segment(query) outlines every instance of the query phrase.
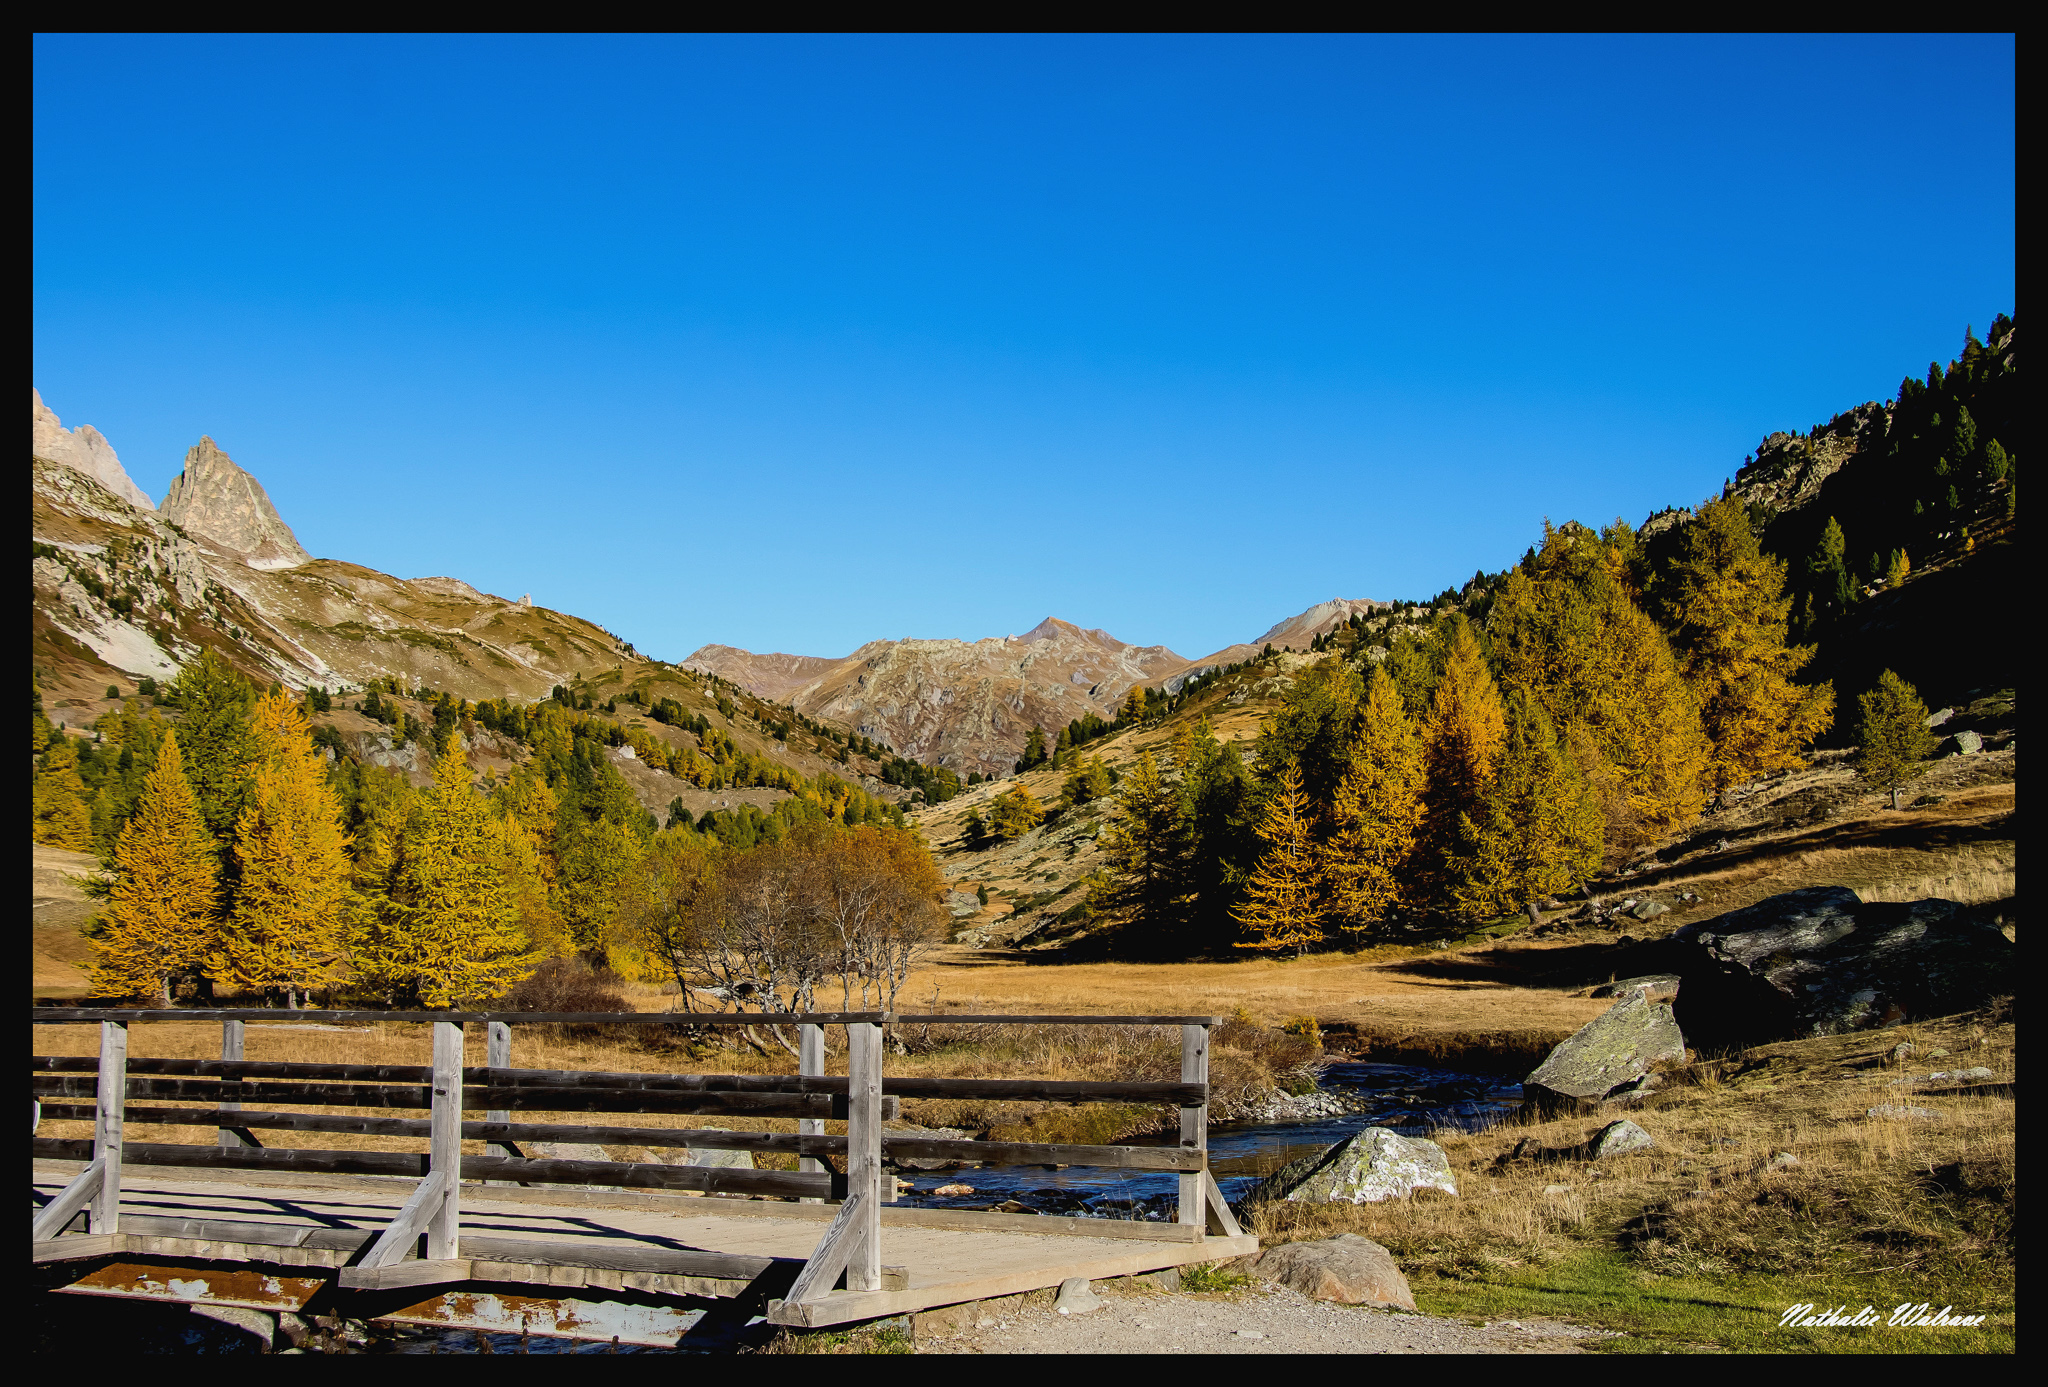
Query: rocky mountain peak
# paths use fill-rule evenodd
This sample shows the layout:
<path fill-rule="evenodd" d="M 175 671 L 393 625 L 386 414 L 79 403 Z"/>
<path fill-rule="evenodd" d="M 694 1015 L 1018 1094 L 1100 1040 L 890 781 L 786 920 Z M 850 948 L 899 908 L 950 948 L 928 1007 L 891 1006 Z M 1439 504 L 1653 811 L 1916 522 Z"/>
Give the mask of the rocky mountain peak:
<path fill-rule="evenodd" d="M 1377 600 L 1331 598 L 1277 624 L 1251 644 L 1260 650 L 1269 643 L 1279 648 L 1304 649 L 1314 640 L 1348 621 L 1353 614 L 1368 615 L 1392 604 Z"/>
<path fill-rule="evenodd" d="M 282 520 L 261 484 L 220 450 L 210 437 L 204 437 L 186 455 L 184 469 L 172 484 L 161 513 L 183 529 L 235 552 L 249 567 L 268 570 L 294 567 L 311 562 L 311 557 L 299 544 L 290 528 Z"/>
<path fill-rule="evenodd" d="M 110 492 L 142 511 L 155 511 L 154 503 L 126 473 L 110 443 L 92 425 L 81 425 L 75 431 L 64 429 L 58 416 L 45 405 L 38 391 L 32 385 L 32 455 L 68 466 L 96 480 Z"/>

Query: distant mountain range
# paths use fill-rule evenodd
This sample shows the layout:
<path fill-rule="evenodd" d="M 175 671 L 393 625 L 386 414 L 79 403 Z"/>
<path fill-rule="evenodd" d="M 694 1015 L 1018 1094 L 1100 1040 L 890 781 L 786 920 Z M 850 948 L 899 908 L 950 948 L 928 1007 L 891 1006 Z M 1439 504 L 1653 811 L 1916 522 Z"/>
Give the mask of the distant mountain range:
<path fill-rule="evenodd" d="M 206 644 L 220 648 L 255 675 L 293 687 L 358 685 L 387 674 L 472 698 L 535 699 L 578 679 L 628 687 L 677 673 L 590 621 L 484 593 L 452 577 L 399 578 L 306 553 L 257 480 L 205 437 L 192 448 L 160 509 L 127 475 L 109 441 L 90 425 L 69 430 L 32 390 L 34 656 L 39 679 L 59 678 L 97 696 L 112 675 L 167 677 Z M 884 743 L 902 756 L 965 774 L 1008 772 L 1034 727 L 1048 734 L 1089 713 L 1110 719 L 1133 686 L 1175 691 L 1201 671 L 1250 659 L 1267 647 L 1300 650 L 1353 617 L 1387 609 L 1389 602 L 1333 598 L 1277 623 L 1256 638 L 1193 659 L 1048 616 L 1024 634 L 980 639 L 874 640 L 841 657 L 754 652 L 721 643 L 701 646 L 681 666 Z M 2014 561 L 2008 544 L 1995 563 L 1961 563 L 1985 540 L 2006 537 L 2013 520 L 1982 509 L 1997 500 L 1981 483 L 1912 523 L 1915 583 L 1834 618 L 1813 671 L 1864 688 L 1881 663 L 1941 687 L 2010 680 L 1985 652 L 2001 645 L 1969 620 L 1985 606 L 1977 588 Z M 1966 410 L 1944 425 L 1922 391 L 1909 418 L 1898 404 L 1863 404 L 1804 434 L 1772 433 L 1733 478 L 1732 489 L 1766 530 L 1766 547 L 1790 562 L 1794 586 L 1809 582 L 1807 555 L 1830 516 L 1842 515 L 1859 552 L 1883 527 L 1863 511 L 1916 506 L 1899 458 L 1917 456 L 1927 429 L 1974 430 Z M 1970 400 L 1988 429 L 2018 432 L 2004 395 L 2017 388 L 2013 322 L 2001 316 L 1989 348 L 1974 343 L 1945 379 L 1933 368 L 1927 388 Z M 1677 507 L 1648 517 L 1639 534 L 1648 545 L 1669 544 L 1691 511 Z M 1972 638 L 1899 642 L 1904 626 Z M 1947 652 L 1921 670 L 1906 646 Z M 1919 604 L 1945 602 L 1948 613 L 1915 615 Z M 1930 565 L 1958 573 L 1930 583 Z"/>
<path fill-rule="evenodd" d="M 168 678 L 203 646 L 219 647 L 256 676 L 296 688 L 358 686 L 387 675 L 471 698 L 541 698 L 555 685 L 615 675 L 625 685 L 655 664 L 594 622 L 479 591 L 454 577 L 400 578 L 306 552 L 257 479 L 205 437 L 192 447 L 161 508 L 129 478 L 111 443 L 89 424 L 70 430 L 32 389 L 33 624 L 36 665 L 92 687 L 112 676 Z M 983 639 L 875 641 L 839 658 L 754 653 L 723 645 L 705 645 L 685 664 L 818 719 L 858 730 L 909 757 L 966 773 L 1007 771 L 1033 726 L 1055 730 L 1087 712 L 1110 717 L 1130 686 L 1178 683 L 1203 669 L 1248 658 L 1268 643 L 1299 648 L 1374 602 L 1334 599 L 1277 624 L 1257 640 L 1191 661 L 1161 646 L 1140 647 L 1050 617 L 1021 636 Z"/>
<path fill-rule="evenodd" d="M 1162 646 L 1132 646 L 1106 633 L 1049 617 L 1021 635 L 973 640 L 876 640 L 841 658 L 757 653 L 723 645 L 705 645 L 686 659 L 683 667 L 721 676 L 767 700 L 789 703 L 807 716 L 853 727 L 908 756 L 959 772 L 1006 773 L 1015 762 L 1032 727 L 1054 731 L 1089 712 L 1110 719 L 1132 686 L 1161 686 L 1172 692 L 1197 673 L 1254 657 L 1266 647 L 1302 649 L 1352 616 L 1389 605 L 1368 600 L 1332 599 L 1276 624 L 1257 639 L 1190 660 Z"/>

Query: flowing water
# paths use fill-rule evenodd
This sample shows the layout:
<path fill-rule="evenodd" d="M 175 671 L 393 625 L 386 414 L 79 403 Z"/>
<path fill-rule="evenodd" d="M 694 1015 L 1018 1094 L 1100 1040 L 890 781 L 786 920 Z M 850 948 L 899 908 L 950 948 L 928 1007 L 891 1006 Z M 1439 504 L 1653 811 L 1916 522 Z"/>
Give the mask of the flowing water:
<path fill-rule="evenodd" d="M 1358 1110 L 1337 1115 L 1256 1123 L 1212 1124 L 1209 1133 L 1210 1164 L 1227 1199 L 1238 1200 L 1259 1180 L 1287 1162 L 1325 1150 L 1375 1125 L 1405 1136 L 1427 1136 L 1438 1130 L 1476 1131 L 1497 1123 L 1521 1105 L 1521 1085 L 1496 1077 L 1428 1067 L 1364 1063 L 1331 1064 L 1322 1077 L 1322 1091 L 1344 1097 Z M 1177 1177 L 1170 1173 L 1094 1168 L 976 1167 L 930 1172 L 900 1172 L 912 1186 L 900 1194 L 899 1203 L 925 1207 L 980 1208 L 1011 1201 L 1045 1213 L 1130 1218 L 1171 1218 L 1177 1195 Z M 1173 1137 L 1127 1139 L 1128 1145 L 1167 1145 Z M 938 1188 L 970 1186 L 972 1194 L 937 1194 Z"/>

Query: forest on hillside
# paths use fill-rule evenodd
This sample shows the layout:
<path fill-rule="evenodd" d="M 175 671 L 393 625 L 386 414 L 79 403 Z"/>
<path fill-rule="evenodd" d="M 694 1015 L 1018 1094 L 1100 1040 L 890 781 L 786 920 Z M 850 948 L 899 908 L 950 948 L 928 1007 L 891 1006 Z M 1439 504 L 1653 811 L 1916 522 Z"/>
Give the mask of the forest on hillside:
<path fill-rule="evenodd" d="M 1419 619 L 1357 615 L 1312 645 L 1325 658 L 1298 673 L 1247 758 L 1183 716 L 1170 755 L 1144 756 L 1123 775 L 1107 843 L 1112 867 L 1092 883 L 1086 908 L 1132 952 L 1173 958 L 1238 949 L 1281 951 L 1370 942 L 1417 922 L 1494 920 L 1578 888 L 1646 843 L 1681 831 L 1728 787 L 1803 765 L 1815 742 L 1833 729 L 1860 744 L 1866 780 L 1893 790 L 1931 746 L 1917 690 L 1887 667 L 1848 689 L 1810 674 L 1823 644 L 1852 645 L 1861 608 L 1897 598 L 1927 570 L 1968 566 L 1985 544 L 2009 544 L 2016 530 L 2016 365 L 2011 318 L 1999 317 L 1988 348 L 1971 332 L 1958 359 L 1904 382 L 1891 406 L 1855 411 L 1855 462 L 1833 474 L 1810 503 L 1784 513 L 1744 499 L 1735 488 L 1643 536 L 1626 524 L 1552 526 L 1512 569 L 1475 578 L 1426 605 L 1396 604 Z M 1199 679 L 1165 705 L 1200 707 Z M 1876 658 L 1905 662 L 1893 630 Z"/>
<path fill-rule="evenodd" d="M 433 710 L 430 721 L 396 709 L 398 689 L 385 682 L 369 687 L 357 708 L 433 752 L 433 784 L 417 789 L 403 772 L 338 754 L 340 737 L 311 719 L 330 707 L 332 695 L 259 688 L 209 650 L 172 680 L 100 718 L 89 738 L 68 737 L 35 706 L 35 839 L 101 856 L 109 872 L 94 937 L 94 995 L 165 1003 L 243 993 L 294 1005 L 310 997 L 387 1006 L 456 1006 L 519 996 L 526 981 L 570 968 L 675 984 L 687 1009 L 764 992 L 800 1006 L 835 978 L 843 1000 L 892 998 L 913 959 L 938 936 L 940 877 L 900 809 L 827 772 L 808 779 L 783 764 L 743 752 L 701 717 L 691 727 L 700 745 L 680 753 L 601 716 L 566 688 L 532 706 L 406 691 Z M 745 804 L 693 819 L 676 805 L 665 828 L 641 806 L 609 753 L 621 745 L 703 786 L 766 784 L 790 793 L 767 812 Z M 477 784 L 463 749 L 483 727 L 521 744 L 526 755 L 508 776 Z"/>

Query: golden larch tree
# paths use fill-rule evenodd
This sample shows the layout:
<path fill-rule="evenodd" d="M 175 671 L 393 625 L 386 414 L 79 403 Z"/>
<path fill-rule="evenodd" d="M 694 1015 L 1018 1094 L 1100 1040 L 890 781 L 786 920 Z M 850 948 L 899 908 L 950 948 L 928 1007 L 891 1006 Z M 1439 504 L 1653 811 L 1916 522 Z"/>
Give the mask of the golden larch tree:
<path fill-rule="evenodd" d="M 1267 846 L 1256 869 L 1246 881 L 1243 896 L 1233 913 L 1252 936 L 1237 943 L 1236 947 L 1263 950 L 1294 949 L 1298 954 L 1321 937 L 1321 872 L 1311 834 L 1311 807 L 1298 770 L 1290 764 L 1284 770 L 1257 833 Z"/>
<path fill-rule="evenodd" d="M 1786 643 L 1792 599 L 1785 593 L 1785 564 L 1762 551 L 1741 501 L 1731 496 L 1706 503 L 1681 532 L 1682 554 L 1671 575 L 1666 604 L 1680 658 L 1680 670 L 1699 707 L 1703 726 L 1711 746 L 1710 781 L 1716 791 L 1770 772 L 1801 767 L 1810 744 L 1833 723 L 1833 684 L 1799 685 L 1791 678 L 1813 658 L 1814 648 Z"/>
<path fill-rule="evenodd" d="M 1407 719 L 1398 686 L 1384 670 L 1373 669 L 1359 708 L 1359 725 L 1348 768 L 1333 797 L 1331 835 L 1320 851 L 1334 911 L 1343 929 L 1356 933 L 1381 921 L 1412 892 L 1409 871 L 1423 817 L 1424 768 L 1422 742 Z"/>
<path fill-rule="evenodd" d="M 246 988 L 284 992 L 287 1005 L 295 1008 L 302 993 L 334 981 L 343 960 L 350 913 L 351 862 L 338 799 L 327 782 L 326 765 L 297 702 L 281 690 L 259 698 L 251 712 L 250 742 L 254 752 L 249 789 L 236 823 L 234 851 L 241 875 L 233 912 L 211 971 Z"/>
<path fill-rule="evenodd" d="M 1495 772 L 1477 812 L 1462 821 L 1464 846 L 1455 864 L 1452 898 L 1460 912 L 1470 916 L 1503 915 L 1545 896 L 1572 890 L 1599 869 L 1604 827 L 1599 800 L 1539 702 L 1524 692 L 1509 696 L 1509 733 Z"/>
<path fill-rule="evenodd" d="M 78 771 L 77 746 L 70 737 L 59 735 L 48 747 L 44 767 L 35 777 L 32 790 L 33 838 L 38 843 L 74 851 L 86 851 L 92 843 L 92 817 L 86 787 Z"/>
<path fill-rule="evenodd" d="M 1460 850 L 1460 820 L 1476 812 L 1490 783 L 1507 728 L 1501 697 L 1477 642 L 1466 623 L 1459 620 L 1451 631 L 1444 674 L 1437 685 L 1423 734 L 1423 756 L 1426 776 L 1418 858 L 1418 887 L 1433 895 L 1442 893 L 1448 861 Z"/>
<path fill-rule="evenodd" d="M 1608 826 L 1609 848 L 1629 847 L 1643 835 L 1669 831 L 1695 818 L 1708 797 L 1710 748 L 1697 707 L 1668 639 L 1636 600 L 1627 566 L 1626 545 L 1607 541 L 1580 524 L 1546 528 L 1544 546 L 1503 581 L 1487 624 L 1505 686 L 1535 696 L 1569 745 L 1594 750 L 1607 766 L 1583 766 L 1591 778 L 1613 786 L 1614 814 Z"/>
<path fill-rule="evenodd" d="M 95 961 L 90 971 L 94 993 L 109 997 L 138 997 L 169 1006 L 173 979 L 202 967 L 217 944 L 219 883 L 215 845 L 200 816 L 197 800 L 186 775 L 175 732 L 162 739 L 154 766 L 146 778 L 138 810 L 122 828 L 114 852 L 113 885 L 107 905 L 101 910 L 102 934 L 94 943 Z"/>
<path fill-rule="evenodd" d="M 499 995 L 532 971 L 539 958 L 516 929 L 516 904 L 505 875 L 502 831 L 488 801 L 472 790 L 465 756 L 452 748 L 435 763 L 433 789 L 417 797 L 399 842 L 389 890 L 366 915 L 354 938 L 353 959 L 365 982 L 399 1003 L 434 1008 L 474 1004 Z"/>

